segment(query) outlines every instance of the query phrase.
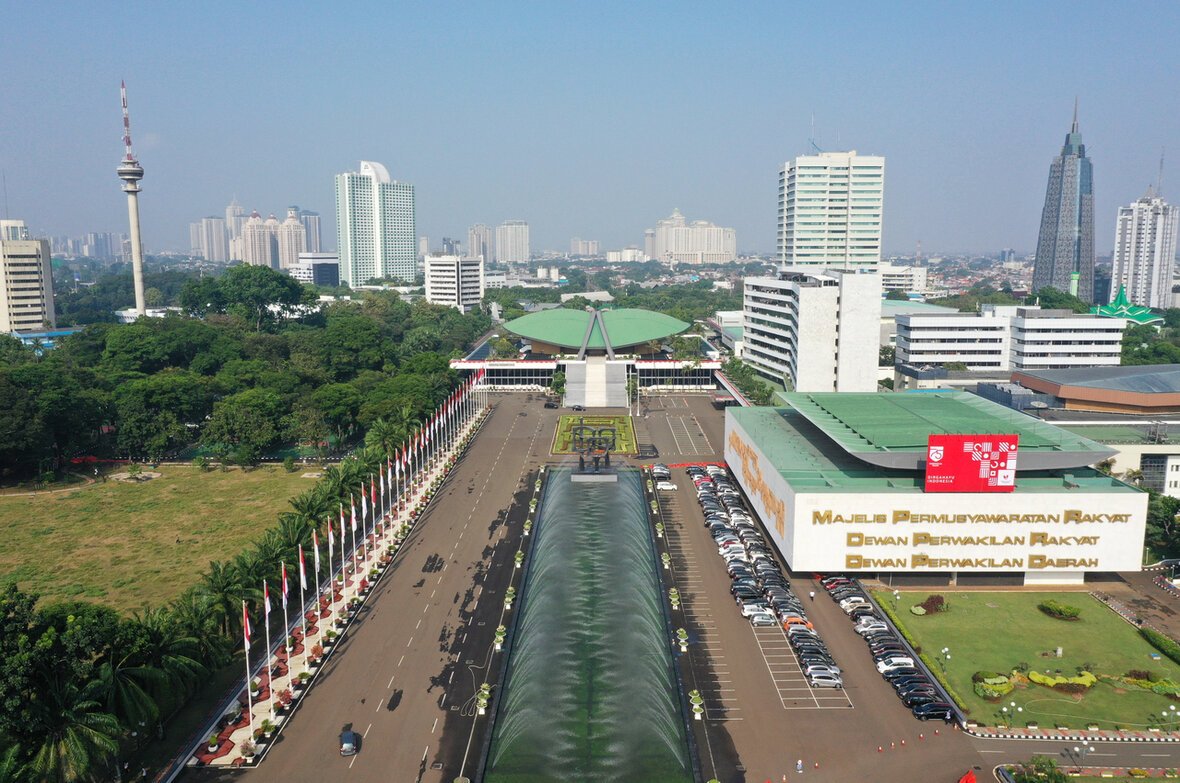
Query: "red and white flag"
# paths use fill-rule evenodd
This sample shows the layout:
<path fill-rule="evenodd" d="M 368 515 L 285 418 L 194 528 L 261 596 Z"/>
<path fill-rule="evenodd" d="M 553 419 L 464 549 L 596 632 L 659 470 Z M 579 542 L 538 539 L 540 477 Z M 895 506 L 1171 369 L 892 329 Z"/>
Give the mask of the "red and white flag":
<path fill-rule="evenodd" d="M 304 552 L 301 545 L 299 548 L 299 569 L 301 588 L 303 591 L 307 590 L 306 568 L 305 563 Z"/>
<path fill-rule="evenodd" d="M 334 546 L 334 539 L 333 526 L 329 520 L 328 529 L 328 545 L 330 566 L 333 558 Z"/>
<path fill-rule="evenodd" d="M 399 452 L 395 461 L 394 466 L 395 476 L 400 483 L 402 463 L 404 459 L 404 446 Z"/>
<path fill-rule="evenodd" d="M 244 641 L 244 647 L 246 652 L 250 651 L 251 643 L 250 637 L 251 635 L 251 630 L 246 602 L 243 599 L 242 606 L 243 612 L 242 621 Z"/>
<path fill-rule="evenodd" d="M 355 504 L 355 498 L 350 498 L 351 522 L 351 532 L 355 533 L 357 529 L 357 518 Z M 343 518 L 342 521 L 342 529 L 341 534 L 343 543 Z M 364 508 L 364 504 L 362 502 L 362 509 Z"/>
<path fill-rule="evenodd" d="M 289 586 L 285 562 L 281 563 L 281 587 L 282 603 L 285 610 L 287 607 Z"/>
<path fill-rule="evenodd" d="M 271 606 L 267 582 L 264 578 L 264 618 L 268 620 L 271 610 Z"/>
<path fill-rule="evenodd" d="M 360 489 L 360 493 L 362 497 L 361 512 L 362 521 L 366 520 L 367 516 L 366 491 L 363 485 L 363 480 Z M 355 507 L 353 508 L 354 518 L 353 531 L 355 532 L 356 528 L 355 521 Z"/>
<path fill-rule="evenodd" d="M 318 540 L 318 532 L 313 530 L 314 565 L 317 578 L 321 568 L 319 547 Z M 329 524 L 329 534 L 331 527 Z"/>

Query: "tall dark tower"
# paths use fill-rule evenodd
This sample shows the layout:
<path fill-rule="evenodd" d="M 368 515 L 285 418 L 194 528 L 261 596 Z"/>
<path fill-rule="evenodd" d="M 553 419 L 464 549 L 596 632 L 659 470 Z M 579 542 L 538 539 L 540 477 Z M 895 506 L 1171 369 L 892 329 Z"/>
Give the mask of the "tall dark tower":
<path fill-rule="evenodd" d="M 144 170 L 134 155 L 131 142 L 129 115 L 125 82 L 121 86 L 122 109 L 123 113 L 125 156 L 117 170 L 117 175 L 123 182 L 122 190 L 127 194 L 134 289 L 137 315 L 142 316 L 146 315 L 143 273 L 143 258 L 138 205 L 139 181 L 144 177 Z"/>
<path fill-rule="evenodd" d="M 1078 127 L 1077 104 L 1075 100 L 1074 118 L 1060 155 L 1054 158 L 1050 171 L 1037 246 L 1033 280 L 1033 290 L 1049 287 L 1073 294 L 1086 302 L 1093 302 L 1094 251 L 1093 238 L 1093 178 L 1091 161 L 1087 157 Z"/>

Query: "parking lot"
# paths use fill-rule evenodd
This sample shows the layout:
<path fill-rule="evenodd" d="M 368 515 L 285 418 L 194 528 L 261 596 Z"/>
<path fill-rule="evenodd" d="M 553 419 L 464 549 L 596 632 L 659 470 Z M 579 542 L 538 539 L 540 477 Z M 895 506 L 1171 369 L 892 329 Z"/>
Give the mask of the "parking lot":
<path fill-rule="evenodd" d="M 675 468 L 671 479 L 678 489 L 659 492 L 671 576 L 682 598 L 681 609 L 673 614 L 674 623 L 686 627 L 692 641 L 681 659 L 686 688 L 699 690 L 704 700 L 704 721 L 694 722 L 705 778 L 755 783 L 797 776 L 796 765 L 802 760 L 809 781 L 913 781 L 916 769 L 923 769 L 922 780 L 955 780 L 974 765 L 979 775 L 998 759 L 979 755 L 967 736 L 941 725 L 916 721 L 876 670 L 863 640 L 853 631 L 853 624 L 810 574 L 788 574 L 793 592 L 804 602 L 806 614 L 842 672 L 843 689 L 810 688 L 781 626 L 752 627 L 736 606 L 726 565 L 707 527 L 691 481 L 683 468 Z M 721 463 L 720 452 L 685 455 L 686 439 L 671 418 L 693 421 L 713 449 L 723 444 L 724 412 L 714 408 L 707 396 L 684 396 L 648 406 L 649 416 L 635 419 L 638 438 L 657 447 L 663 462 Z M 814 589 L 818 593 L 813 604 L 807 594 Z"/>

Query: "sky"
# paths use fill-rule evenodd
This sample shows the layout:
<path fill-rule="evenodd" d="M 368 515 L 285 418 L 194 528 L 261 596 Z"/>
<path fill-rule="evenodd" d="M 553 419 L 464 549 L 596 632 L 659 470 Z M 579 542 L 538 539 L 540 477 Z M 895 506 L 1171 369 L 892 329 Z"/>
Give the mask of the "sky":
<path fill-rule="evenodd" d="M 559 2 L 137 3 L 0 1 L 0 164 L 7 196 L 0 209 L 45 236 L 127 230 L 126 204 L 113 171 L 122 157 L 119 81 L 127 80 L 135 150 L 146 172 L 139 203 L 147 252 L 189 249 L 188 224 L 204 215 L 222 215 L 231 197 L 267 216 L 294 204 L 322 213 L 328 246 L 335 246 L 333 175 L 373 159 L 416 188 L 418 233 L 437 247 L 444 235 L 465 241 L 468 225 L 524 218 L 531 226 L 533 250 L 567 250 L 571 236 L 600 240 L 603 250 L 642 243 L 643 230 L 678 207 L 687 217 L 735 227 L 741 252 L 774 251 L 778 172 L 785 160 L 810 151 L 813 125 L 816 146 L 886 156 L 884 252 L 993 252 L 1004 247 L 1033 251 L 1049 166 L 1064 141 L 1077 95 L 1082 135 L 1094 164 L 1096 249 L 1111 251 L 1117 207 L 1139 197 L 1156 179 L 1162 149 L 1168 148 L 1163 193 L 1180 192 L 1179 3 L 1041 2 Z"/>

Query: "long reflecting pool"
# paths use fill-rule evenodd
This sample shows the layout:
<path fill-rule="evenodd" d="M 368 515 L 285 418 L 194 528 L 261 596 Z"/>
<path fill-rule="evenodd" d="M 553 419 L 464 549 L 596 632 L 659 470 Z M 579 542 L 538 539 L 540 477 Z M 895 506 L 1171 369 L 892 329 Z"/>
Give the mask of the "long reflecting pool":
<path fill-rule="evenodd" d="M 572 483 L 569 470 L 557 469 L 549 477 L 535 534 L 521 611 L 484 777 L 490 783 L 539 783 L 550 781 L 673 783 L 693 781 L 690 753 L 674 678 L 673 663 L 660 603 L 663 599 L 648 525 L 640 473 L 630 470 L 620 471 L 618 483 Z"/>

